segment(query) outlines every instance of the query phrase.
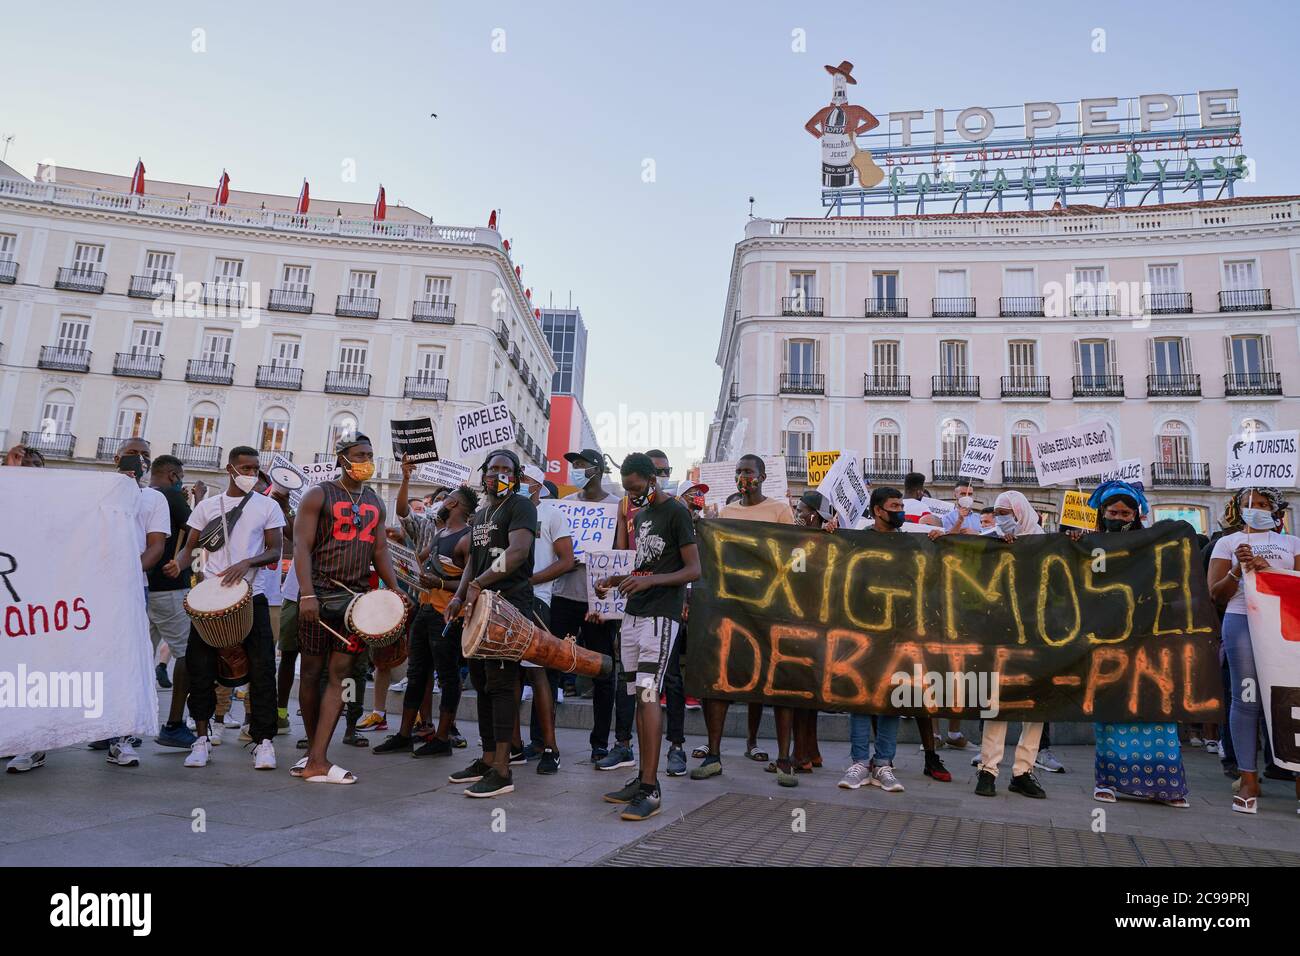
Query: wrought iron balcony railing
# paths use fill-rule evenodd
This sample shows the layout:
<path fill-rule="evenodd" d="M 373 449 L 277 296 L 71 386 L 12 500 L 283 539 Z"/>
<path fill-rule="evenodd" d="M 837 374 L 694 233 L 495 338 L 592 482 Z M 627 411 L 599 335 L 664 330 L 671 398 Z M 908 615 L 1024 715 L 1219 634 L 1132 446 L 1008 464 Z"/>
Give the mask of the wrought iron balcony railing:
<path fill-rule="evenodd" d="M 412 399 L 435 401 L 446 401 L 448 394 L 448 380 L 443 378 L 432 378 L 417 375 L 405 377 L 404 397 Z"/>
<path fill-rule="evenodd" d="M 303 372 L 302 368 L 276 365 L 258 365 L 256 379 L 256 386 L 262 388 L 270 388 L 290 390 L 301 390 L 302 386 Z"/>
<path fill-rule="evenodd" d="M 779 391 L 784 394 L 816 394 L 820 395 L 825 393 L 825 375 L 820 373 L 781 373 L 779 381 Z"/>
<path fill-rule="evenodd" d="M 362 295 L 345 294 L 337 296 L 335 312 L 336 316 L 375 319 L 379 317 L 381 300 L 377 297 Z"/>
<path fill-rule="evenodd" d="M 327 371 L 324 390 L 330 393 L 369 396 L 371 375 L 367 373 L 360 373 L 340 371 Z"/>
<path fill-rule="evenodd" d="M 1044 315 L 1044 296 L 1004 296 L 999 299 L 999 315 L 1003 317 L 1035 317 Z"/>
<path fill-rule="evenodd" d="M 934 375 L 932 379 L 932 395 L 938 397 L 980 397 L 980 376 Z"/>
<path fill-rule="evenodd" d="M 58 269 L 55 284 L 56 289 L 100 294 L 104 293 L 106 282 L 106 273 L 101 271 L 85 270 L 78 267 L 63 267 Z"/>
<path fill-rule="evenodd" d="M 1154 315 L 1167 314 L 1184 314 L 1193 312 L 1192 299 L 1192 294 L 1187 292 L 1168 292 L 1164 293 L 1153 293 L 1143 297 L 1143 309 L 1146 314 Z"/>
<path fill-rule="evenodd" d="M 1224 375 L 1225 395 L 1229 396 L 1272 395 L 1282 395 L 1281 373 L 1275 372 L 1252 372 L 1250 373 L 1229 373 Z"/>
<path fill-rule="evenodd" d="M 310 314 L 314 306 L 314 292 L 286 289 L 271 289 L 269 295 L 267 307 L 269 311 L 274 311 L 304 314 Z"/>
<path fill-rule="evenodd" d="M 865 299 L 865 317 L 906 317 L 908 313 L 908 299 L 904 297 L 873 297 Z"/>
<path fill-rule="evenodd" d="M 216 470 L 222 468 L 222 447 L 213 445 L 197 445 L 182 443 L 173 443 L 172 454 L 188 467 L 198 467 Z"/>
<path fill-rule="evenodd" d="M 191 359 L 187 361 L 187 366 L 185 376 L 186 381 L 197 383 L 229 385 L 233 384 L 234 370 L 234 364 L 224 361 L 198 360 Z"/>
<path fill-rule="evenodd" d="M 51 346 L 42 346 L 38 358 L 38 367 L 42 369 L 64 371 L 89 372 L 92 352 L 88 349 Z"/>
<path fill-rule="evenodd" d="M 1004 484 L 1014 484 L 1037 485 L 1037 476 L 1031 461 L 1010 460 L 1002 462 L 1002 479 Z"/>
<path fill-rule="evenodd" d="M 149 299 L 174 298 L 175 286 L 175 280 L 169 276 L 133 275 L 130 279 L 127 293 L 129 297 Z"/>
<path fill-rule="evenodd" d="M 1050 398 L 1050 376 L 1027 376 L 1013 375 L 1001 377 L 1001 397 L 1006 398 Z"/>
<path fill-rule="evenodd" d="M 1072 376 L 1072 395 L 1077 398 L 1124 397 L 1124 377 L 1120 375 L 1099 375 L 1087 374 Z"/>
<path fill-rule="evenodd" d="M 154 353 L 142 353 L 120 352 L 115 355 L 113 373 L 120 376 L 158 379 L 162 378 L 163 355 Z"/>
<path fill-rule="evenodd" d="M 1252 290 L 1228 290 L 1219 292 L 1219 312 L 1254 311 L 1264 311 L 1271 310 L 1271 289 L 1254 289 Z"/>
<path fill-rule="evenodd" d="M 1201 383 L 1199 374 L 1181 373 L 1179 374 L 1148 374 L 1147 379 L 1147 397 L 1178 397 L 1201 396 Z"/>
<path fill-rule="evenodd" d="M 439 302 L 417 299 L 412 303 L 412 321 L 437 324 L 454 324 L 455 318 L 456 304 L 448 302 Z"/>
<path fill-rule="evenodd" d="M 1101 294 L 1097 295 L 1077 295 L 1072 297 L 1071 304 L 1071 311 L 1074 316 L 1106 316 L 1114 314 L 1116 297 L 1112 294 Z"/>
<path fill-rule="evenodd" d="M 890 373 L 882 374 L 864 373 L 864 397 L 899 396 L 906 397 L 911 395 L 910 375 L 902 375 Z"/>
<path fill-rule="evenodd" d="M 22 444 L 39 452 L 47 458 L 70 459 L 74 457 L 76 438 L 74 434 L 37 431 L 23 431 L 22 436 Z"/>
<path fill-rule="evenodd" d="M 932 317 L 976 317 L 976 301 L 974 297 L 934 297 L 932 301 Z"/>
<path fill-rule="evenodd" d="M 823 316 L 824 301 L 823 297 L 790 296 L 782 298 L 782 316 Z"/>
<path fill-rule="evenodd" d="M 863 474 L 865 479 L 876 484 L 887 481 L 902 482 L 907 474 L 912 471 L 912 458 L 887 457 L 868 457 L 863 459 Z"/>
<path fill-rule="evenodd" d="M 1210 465 L 1205 462 L 1153 462 L 1151 466 L 1152 485 L 1159 486 L 1210 487 Z"/>

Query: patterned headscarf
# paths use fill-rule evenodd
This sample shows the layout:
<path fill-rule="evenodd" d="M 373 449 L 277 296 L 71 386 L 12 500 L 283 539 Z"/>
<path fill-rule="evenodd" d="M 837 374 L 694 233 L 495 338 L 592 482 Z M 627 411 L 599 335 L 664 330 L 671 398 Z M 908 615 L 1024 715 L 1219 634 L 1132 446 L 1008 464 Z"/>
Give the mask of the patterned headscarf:
<path fill-rule="evenodd" d="M 1242 503 L 1253 493 L 1263 496 L 1268 503 L 1268 509 L 1275 514 L 1287 505 L 1285 498 L 1277 488 L 1269 487 L 1251 487 L 1238 490 L 1229 500 L 1225 507 L 1222 523 L 1225 528 L 1238 527 L 1244 523 L 1241 514 Z"/>
<path fill-rule="evenodd" d="M 1131 483 L 1120 480 L 1113 480 L 1102 483 L 1094 490 L 1087 503 L 1090 508 L 1100 510 L 1107 500 L 1119 496 L 1128 497 L 1133 501 L 1140 515 L 1146 515 L 1149 510 L 1148 503 L 1145 497 L 1141 483 Z"/>

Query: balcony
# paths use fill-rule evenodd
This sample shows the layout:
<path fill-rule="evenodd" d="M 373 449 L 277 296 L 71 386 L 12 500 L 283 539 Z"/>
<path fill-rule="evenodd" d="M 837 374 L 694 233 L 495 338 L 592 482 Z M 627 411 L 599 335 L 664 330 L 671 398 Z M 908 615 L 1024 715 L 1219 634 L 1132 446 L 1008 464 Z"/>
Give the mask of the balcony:
<path fill-rule="evenodd" d="M 729 387 L 729 401 L 733 402 L 738 401 L 739 395 L 738 383 L 732 382 Z"/>
<path fill-rule="evenodd" d="M 128 439 L 121 437 L 102 437 L 98 439 L 96 453 L 96 459 L 100 461 L 113 461 L 119 448 Z"/>
<path fill-rule="evenodd" d="M 1147 397 L 1197 397 L 1201 396 L 1200 374 L 1152 374 L 1147 376 Z"/>
<path fill-rule="evenodd" d="M 63 267 L 58 269 L 54 288 L 62 290 L 101 294 L 105 291 L 106 279 L 106 273 L 99 271 L 85 270 L 73 267 Z"/>
<path fill-rule="evenodd" d="M 158 379 L 162 377 L 163 356 L 159 354 L 120 352 L 115 355 L 113 374 L 128 377 L 136 377 Z"/>
<path fill-rule="evenodd" d="M 781 394 L 808 394 L 825 395 L 824 374 L 818 373 L 780 373 L 779 390 Z"/>
<path fill-rule="evenodd" d="M 413 301 L 411 318 L 412 322 L 418 322 L 438 324 L 454 324 L 456 304 L 448 302 L 433 302 L 421 299 Z"/>
<path fill-rule="evenodd" d="M 976 301 L 974 297 L 937 297 L 932 299 L 932 317 L 952 317 L 956 318 L 967 317 L 973 318 L 976 314 Z"/>
<path fill-rule="evenodd" d="M 328 371 L 326 375 L 324 390 L 329 393 L 369 396 L 371 375 L 367 373 L 362 373 L 339 371 Z"/>
<path fill-rule="evenodd" d="M 0 260 L 0 284 L 15 284 L 18 268 L 18 263 L 14 260 Z"/>
<path fill-rule="evenodd" d="M 1255 289 L 1253 290 L 1241 290 L 1219 291 L 1219 312 L 1262 311 L 1271 310 L 1271 289 Z"/>
<path fill-rule="evenodd" d="M 1153 486 L 1211 487 L 1210 468 L 1208 462 L 1153 462 L 1150 468 Z"/>
<path fill-rule="evenodd" d="M 70 459 L 74 456 L 76 437 L 69 433 L 47 433 L 40 431 L 23 431 L 22 436 L 22 444 L 39 452 L 47 458 L 57 458 Z"/>
<path fill-rule="evenodd" d="M 419 375 L 406 377 L 403 394 L 405 398 L 433 401 L 446 401 L 448 394 L 448 380 L 441 378 L 431 378 Z"/>
<path fill-rule="evenodd" d="M 908 298 L 886 297 L 876 298 L 865 299 L 865 317 L 908 317 Z"/>
<path fill-rule="evenodd" d="M 242 309 L 247 299 L 247 285 L 241 282 L 217 281 L 203 283 L 203 291 L 202 298 L 203 304 L 216 306 L 220 308 Z"/>
<path fill-rule="evenodd" d="M 133 275 L 130 279 L 127 292 L 129 297 L 147 299 L 174 298 L 175 286 L 175 280 L 169 276 L 155 276 Z"/>
<path fill-rule="evenodd" d="M 520 369 L 521 359 L 521 354 L 517 345 L 512 345 L 509 349 L 508 357 L 511 365 L 517 369 Z"/>
<path fill-rule="evenodd" d="M 1115 296 L 1111 294 L 1103 294 L 1099 295 L 1077 295 L 1072 297 L 1071 304 L 1072 316 L 1107 316 L 1115 314 Z"/>
<path fill-rule="evenodd" d="M 1250 373 L 1229 373 L 1224 375 L 1225 396 L 1279 396 L 1283 395 L 1280 372 L 1252 372 Z"/>
<path fill-rule="evenodd" d="M 86 349 L 51 346 L 43 346 L 40 351 L 38 362 L 38 367 L 43 369 L 60 371 L 89 372 L 92 352 Z"/>
<path fill-rule="evenodd" d="M 218 470 L 222 467 L 222 450 L 220 446 L 210 445 L 196 445 L 180 443 L 174 443 L 172 447 L 172 454 L 186 466 Z"/>
<path fill-rule="evenodd" d="M 1044 296 L 1016 296 L 999 298 L 999 316 L 1004 317 L 1039 317 L 1044 316 Z"/>
<path fill-rule="evenodd" d="M 864 397 L 910 397 L 911 392 L 910 375 L 864 373 Z"/>
<path fill-rule="evenodd" d="M 863 459 L 863 475 L 866 480 L 873 483 L 879 483 L 888 481 L 901 483 L 907 474 L 912 471 L 912 459 L 908 458 L 886 457 L 869 457 Z"/>
<path fill-rule="evenodd" d="M 337 297 L 335 312 L 335 316 L 373 319 L 378 319 L 381 300 L 377 297 L 362 295 L 345 294 Z"/>
<path fill-rule="evenodd" d="M 551 403 L 549 398 L 543 398 L 542 409 L 542 413 L 545 419 L 549 420 L 551 413 Z"/>
<path fill-rule="evenodd" d="M 1193 311 L 1192 302 L 1192 294 L 1185 292 L 1169 292 L 1165 293 L 1155 293 L 1142 297 L 1143 313 L 1150 315 L 1179 314 L 1188 314 Z"/>
<path fill-rule="evenodd" d="M 1124 380 L 1123 375 L 1078 375 L 1072 377 L 1072 395 L 1076 398 L 1121 398 L 1125 397 Z"/>
<path fill-rule="evenodd" d="M 1018 399 L 1029 398 L 1050 398 L 1050 376 L 1022 376 L 1001 376 L 1001 397 Z"/>
<path fill-rule="evenodd" d="M 980 398 L 980 381 L 979 376 L 947 375 L 932 376 L 932 397 L 957 397 Z"/>
<path fill-rule="evenodd" d="M 791 296 L 782 298 L 782 316 L 823 316 L 824 299 L 820 297 Z"/>
<path fill-rule="evenodd" d="M 314 292 L 285 289 L 272 289 L 269 294 L 267 307 L 269 311 L 310 314 L 314 306 Z"/>
<path fill-rule="evenodd" d="M 291 390 L 301 390 L 302 386 L 303 371 L 301 368 L 275 365 L 258 365 L 257 370 L 255 387 Z"/>
<path fill-rule="evenodd" d="M 510 347 L 510 339 L 508 325 L 502 320 L 498 319 L 496 330 L 496 335 L 499 343 L 504 350 Z"/>
<path fill-rule="evenodd" d="M 272 465 L 276 456 L 278 456 L 292 463 L 293 455 L 291 451 L 284 449 L 264 449 L 258 452 L 260 468 L 264 470 L 269 469 Z"/>
<path fill-rule="evenodd" d="M 1004 485 L 1030 485 L 1037 486 L 1038 482 L 1035 470 L 1031 461 L 1012 461 L 1002 461 L 1002 480 Z"/>
<path fill-rule="evenodd" d="M 196 360 L 191 359 L 187 361 L 185 381 L 196 383 L 228 385 L 233 384 L 234 365 L 224 361 Z"/>
<path fill-rule="evenodd" d="M 798 457 L 787 455 L 785 467 L 787 481 L 797 481 L 806 483 L 808 479 L 807 458 L 802 455 Z"/>
<path fill-rule="evenodd" d="M 960 475 L 961 459 L 932 459 L 931 480 L 936 483 L 955 483 Z"/>

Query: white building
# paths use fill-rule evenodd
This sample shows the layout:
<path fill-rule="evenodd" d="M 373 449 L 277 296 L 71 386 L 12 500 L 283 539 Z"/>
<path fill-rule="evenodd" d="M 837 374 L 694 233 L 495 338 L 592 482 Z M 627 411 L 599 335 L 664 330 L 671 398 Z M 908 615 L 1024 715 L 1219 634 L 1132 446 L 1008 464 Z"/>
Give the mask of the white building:
<path fill-rule="evenodd" d="M 146 196 L 131 195 L 129 178 L 71 169 L 40 169 L 35 182 L 19 177 L 0 169 L 0 419 L 4 448 L 21 441 L 42 450 L 50 462 L 85 467 L 109 461 L 122 438 L 143 434 L 157 454 L 176 453 L 191 474 L 223 469 L 228 449 L 242 443 L 304 463 L 331 454 L 338 432 L 354 428 L 371 436 L 379 457 L 378 479 L 401 477 L 391 463 L 390 421 L 431 416 L 443 457 L 456 458 L 454 415 L 503 396 L 518 422 L 518 452 L 544 467 L 554 360 L 501 237 L 490 228 L 442 226 L 407 208 L 393 206 L 384 222 L 373 221 L 370 206 L 313 200 L 309 215 L 296 214 L 297 197 L 231 192 L 228 206 L 210 205 L 213 188 L 148 181 Z"/>
<path fill-rule="evenodd" d="M 1028 447 L 1033 434 L 1096 418 L 1107 422 L 1123 459 L 1141 458 L 1157 517 L 1185 517 L 1203 530 L 1212 529 L 1222 505 L 1227 437 L 1235 432 L 1300 428 L 1300 355 L 1296 307 L 1300 292 L 1300 196 L 1237 199 L 1125 209 L 1078 206 L 1053 211 L 820 219 L 752 220 L 735 249 L 716 361 L 723 371 L 707 459 L 725 460 L 746 452 L 785 454 L 793 491 L 806 476 L 806 452 L 851 449 L 863 456 L 868 479 L 899 484 L 907 471 L 923 472 L 939 492 L 951 487 L 967 435 L 979 433 L 1003 437 L 993 486 L 1021 488 L 1048 515 L 1059 509 L 1061 490 L 1037 488 Z"/>

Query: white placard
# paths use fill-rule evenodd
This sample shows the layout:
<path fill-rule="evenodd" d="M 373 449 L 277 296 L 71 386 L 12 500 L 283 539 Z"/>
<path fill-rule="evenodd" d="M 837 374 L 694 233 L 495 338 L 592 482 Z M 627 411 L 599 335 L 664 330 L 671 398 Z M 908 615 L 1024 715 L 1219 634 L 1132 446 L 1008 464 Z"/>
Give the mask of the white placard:
<path fill-rule="evenodd" d="M 843 451 L 817 490 L 829 500 L 838 518 L 840 527 L 853 528 L 866 511 L 870 495 L 870 491 L 860 469 L 857 452 Z"/>
<path fill-rule="evenodd" d="M 459 462 L 446 459 L 442 459 L 436 462 L 431 462 L 420 465 L 413 474 L 414 479 L 439 487 L 455 488 L 468 483 L 471 472 L 470 467 Z"/>
<path fill-rule="evenodd" d="M 143 497 L 135 483 L 118 474 L 67 469 L 3 468 L 0 472 L 0 492 L 6 501 L 32 505 L 11 508 L 0 553 L 0 591 L 7 605 L 0 642 L 0 754 L 9 755 L 67 747 L 116 736 L 152 737 L 158 730 L 158 704 L 140 564 L 140 534 L 136 514 Z M 76 507 L 35 506 L 40 502 L 76 502 Z"/>
<path fill-rule="evenodd" d="M 709 486 L 709 491 L 706 495 L 706 505 L 715 505 L 720 509 L 725 505 L 726 499 L 736 492 L 736 469 L 738 460 L 718 462 L 706 462 L 699 465 L 699 482 Z M 766 475 L 763 486 L 763 495 L 768 498 L 785 499 L 788 495 L 788 482 L 786 474 L 786 455 L 760 456 L 764 464 Z"/>
<path fill-rule="evenodd" d="M 632 550 L 612 550 L 597 552 L 588 552 L 586 561 L 587 571 L 587 588 L 589 611 L 599 614 L 603 620 L 622 620 L 625 614 L 626 598 L 615 589 L 609 590 L 604 598 L 598 597 L 595 583 L 604 578 L 631 574 L 634 567 L 636 551 Z"/>
<path fill-rule="evenodd" d="M 618 519 L 619 499 L 594 502 L 578 499 L 559 499 L 553 503 L 565 516 L 569 526 L 575 557 L 581 557 L 591 552 L 612 550 L 614 543 Z"/>
<path fill-rule="evenodd" d="M 481 459 L 491 450 L 511 444 L 515 439 L 515 424 L 505 401 L 495 403 L 456 414 L 455 423 L 459 459 L 472 461 Z"/>
<path fill-rule="evenodd" d="M 1090 479 L 1090 483 L 1101 484 L 1108 481 L 1122 481 L 1130 483 L 1141 483 L 1146 487 L 1145 466 L 1141 459 L 1129 459 L 1119 462 L 1117 467 L 1102 473 Z"/>
<path fill-rule="evenodd" d="M 1074 481 L 1118 468 L 1119 461 L 1107 427 L 1103 421 L 1089 421 L 1064 428 L 1029 436 L 1030 451 L 1039 486 L 1044 487 Z"/>
<path fill-rule="evenodd" d="M 976 479 L 987 482 L 992 475 L 995 458 L 1002 439 L 997 435 L 972 434 L 968 436 L 964 453 L 958 471 L 959 478 Z"/>
<path fill-rule="evenodd" d="M 1257 432 L 1230 436 L 1227 445 L 1225 476 L 1227 489 L 1259 486 L 1272 487 L 1295 487 L 1297 483 L 1297 466 L 1300 431 Z"/>
<path fill-rule="evenodd" d="M 1259 698 L 1267 732 L 1273 743 L 1274 762 L 1291 771 L 1300 771 L 1300 713 L 1295 688 L 1300 687 L 1300 634 L 1294 633 L 1295 623 L 1300 614 L 1300 573 L 1291 570 L 1275 569 L 1265 572 L 1248 572 L 1243 575 L 1251 646 L 1259 680 Z M 1273 697 L 1280 695 L 1282 699 L 1280 707 Z"/>

